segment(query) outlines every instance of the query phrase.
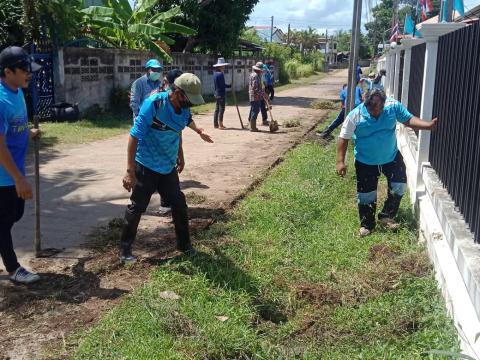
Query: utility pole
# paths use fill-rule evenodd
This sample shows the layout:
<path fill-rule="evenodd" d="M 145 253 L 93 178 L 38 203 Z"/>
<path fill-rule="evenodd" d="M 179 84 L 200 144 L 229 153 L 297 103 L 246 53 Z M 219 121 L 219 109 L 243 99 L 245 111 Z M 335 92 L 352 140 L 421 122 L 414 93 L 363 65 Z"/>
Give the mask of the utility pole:
<path fill-rule="evenodd" d="M 288 25 L 287 40 L 287 45 L 291 44 L 290 43 L 290 34 L 291 28 L 289 23 Z"/>
<path fill-rule="evenodd" d="M 355 106 L 356 78 L 356 68 L 358 61 L 359 50 L 360 34 L 361 21 L 362 5 L 362 0 L 354 0 L 354 8 L 352 24 L 352 34 L 350 50 L 349 74 L 348 83 L 348 94 L 346 103 L 346 107 L 347 115 Z"/>
<path fill-rule="evenodd" d="M 325 39 L 325 55 L 324 68 L 325 72 L 328 72 L 328 49 L 328 31 L 326 28 Z"/>
<path fill-rule="evenodd" d="M 270 38 L 270 42 L 273 42 L 273 30 L 274 16 L 271 16 L 271 31 Z"/>
<path fill-rule="evenodd" d="M 453 20 L 453 0 L 447 0 L 447 15 L 446 22 L 452 22 Z"/>

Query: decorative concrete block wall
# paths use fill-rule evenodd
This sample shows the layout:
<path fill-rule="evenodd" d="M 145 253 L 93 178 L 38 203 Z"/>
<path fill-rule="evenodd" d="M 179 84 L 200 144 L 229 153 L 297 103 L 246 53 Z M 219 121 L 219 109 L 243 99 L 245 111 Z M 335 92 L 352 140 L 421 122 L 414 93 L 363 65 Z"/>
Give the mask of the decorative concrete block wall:
<path fill-rule="evenodd" d="M 109 100 L 111 92 L 115 88 L 129 89 L 134 80 L 141 76 L 144 72 L 144 63 L 155 55 L 147 52 L 119 49 L 73 48 L 61 48 L 57 54 L 58 65 L 55 71 L 55 102 L 79 103 L 79 107 L 82 111 L 96 104 L 105 109 L 109 109 Z M 172 64 L 166 64 L 163 69 L 167 71 L 174 68 L 178 68 L 185 72 L 190 72 L 195 74 L 201 79 L 204 95 L 213 94 L 214 89 L 213 82 L 213 65 L 218 60 L 211 55 L 174 53 Z M 251 57 L 241 57 L 234 59 L 227 59 L 228 63 L 235 64 L 225 70 L 226 83 L 234 83 L 235 91 L 248 90 L 248 78 L 252 67 L 259 59 Z M 278 80 L 278 70 L 275 66 L 275 76 Z"/>

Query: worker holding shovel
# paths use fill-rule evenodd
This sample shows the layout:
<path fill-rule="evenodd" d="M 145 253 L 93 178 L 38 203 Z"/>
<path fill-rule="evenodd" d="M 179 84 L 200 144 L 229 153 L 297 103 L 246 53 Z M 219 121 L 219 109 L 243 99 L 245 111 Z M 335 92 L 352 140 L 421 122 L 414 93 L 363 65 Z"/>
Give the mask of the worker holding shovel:
<path fill-rule="evenodd" d="M 29 139 L 39 138 L 40 133 L 38 129 L 29 129 L 26 105 L 22 89 L 28 87 L 32 77 L 32 73 L 39 70 L 41 66 L 33 61 L 29 55 L 20 47 L 12 46 L 3 50 L 0 54 L 0 254 L 11 281 L 28 285 L 41 279 L 38 275 L 27 270 L 19 264 L 13 246 L 13 241 L 11 232 L 13 225 L 23 217 L 25 201 L 33 197 L 33 191 L 25 176 L 25 158 L 28 148 Z"/>

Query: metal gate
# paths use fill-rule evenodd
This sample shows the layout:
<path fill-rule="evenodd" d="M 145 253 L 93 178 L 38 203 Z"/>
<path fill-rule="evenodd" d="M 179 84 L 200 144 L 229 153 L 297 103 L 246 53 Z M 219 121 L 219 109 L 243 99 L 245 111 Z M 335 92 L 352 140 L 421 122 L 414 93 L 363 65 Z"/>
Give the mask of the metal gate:
<path fill-rule="evenodd" d="M 52 47 L 47 40 L 28 45 L 27 50 L 34 59 L 34 61 L 38 63 L 42 66 L 41 70 L 33 74 L 31 83 L 29 89 L 30 110 L 32 115 L 38 115 L 41 120 L 48 120 L 52 118 L 53 114 L 51 106 L 54 104 L 54 86 L 53 63 Z"/>

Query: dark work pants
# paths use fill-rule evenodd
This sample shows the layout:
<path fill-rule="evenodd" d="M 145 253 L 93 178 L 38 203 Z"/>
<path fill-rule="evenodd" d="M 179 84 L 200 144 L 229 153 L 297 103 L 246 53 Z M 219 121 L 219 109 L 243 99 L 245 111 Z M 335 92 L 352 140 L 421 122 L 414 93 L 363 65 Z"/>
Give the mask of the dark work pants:
<path fill-rule="evenodd" d="M 265 87 L 265 91 L 268 97 L 269 95 L 270 99 L 271 100 L 275 99 L 274 98 L 274 94 L 275 92 L 274 90 L 274 86 L 272 85 L 266 85 Z"/>
<path fill-rule="evenodd" d="M 136 165 L 136 175 L 137 181 L 132 192 L 131 199 L 131 204 L 127 206 L 125 214 L 123 231 L 121 238 L 121 251 L 130 251 L 133 243 L 136 237 L 138 225 L 142 214 L 146 211 L 152 194 L 158 191 L 162 198 L 166 200 L 172 207 L 172 214 L 177 240 L 177 249 L 182 250 L 187 250 L 191 247 L 189 231 L 188 214 L 185 196 L 181 190 L 177 171 L 174 169 L 171 173 L 166 175 L 157 173 L 138 163 Z"/>
<path fill-rule="evenodd" d="M 220 96 L 216 97 L 216 106 L 214 114 L 214 127 L 218 127 L 220 125 L 218 124 L 223 124 L 223 119 L 225 110 L 225 106 L 226 102 L 225 96 Z"/>
<path fill-rule="evenodd" d="M 377 196 L 377 188 L 380 175 L 384 174 L 388 182 L 388 195 L 383 208 L 378 217 L 379 219 L 386 218 L 394 218 L 398 211 L 402 197 L 407 189 L 407 185 L 406 168 L 401 154 L 399 151 L 392 162 L 381 165 L 369 165 L 356 161 L 355 163 L 357 183 L 357 194 L 360 220 L 361 226 L 371 230 L 375 227 L 375 219 Z"/>
<path fill-rule="evenodd" d="M 250 103 L 251 107 L 250 108 L 249 119 L 250 125 L 252 129 L 256 128 L 256 123 L 259 111 L 260 111 L 260 101 L 251 101 Z"/>
<path fill-rule="evenodd" d="M 260 109 L 262 116 L 262 122 L 265 124 L 268 120 L 268 111 L 267 109 L 265 100 L 262 99 L 260 102 Z"/>
<path fill-rule="evenodd" d="M 345 118 L 345 108 L 342 108 L 342 109 L 335 120 L 323 131 L 328 134 L 332 133 L 335 129 L 343 123 Z"/>
<path fill-rule="evenodd" d="M 20 265 L 18 262 L 13 246 L 13 241 L 11 231 L 13 225 L 23 217 L 25 201 L 20 198 L 17 195 L 15 186 L 6 186 L 4 187 L 0 187 L 0 254 L 7 272 L 14 272 Z"/>

